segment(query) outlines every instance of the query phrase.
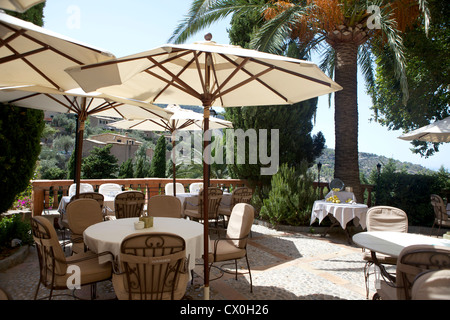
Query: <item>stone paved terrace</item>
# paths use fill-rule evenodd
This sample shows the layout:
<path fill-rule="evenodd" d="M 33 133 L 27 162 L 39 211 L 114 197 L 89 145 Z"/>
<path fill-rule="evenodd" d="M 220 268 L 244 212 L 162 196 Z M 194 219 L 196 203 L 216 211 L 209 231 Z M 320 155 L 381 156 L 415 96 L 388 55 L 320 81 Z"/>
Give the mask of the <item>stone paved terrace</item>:
<path fill-rule="evenodd" d="M 221 278 L 210 282 L 210 300 L 365 300 L 366 296 L 363 272 L 364 262 L 362 258 L 362 250 L 355 245 L 349 245 L 345 236 L 340 233 L 331 233 L 324 238 L 318 234 L 314 234 L 292 231 L 281 231 L 269 228 L 255 223 L 252 228 L 252 236 L 249 240 L 248 249 L 248 254 L 252 271 L 253 283 L 253 293 L 250 293 L 249 279 L 248 274 L 239 276 L 236 282 L 234 275 L 226 274 Z M 5 288 L 14 300 L 33 300 L 39 274 L 36 250 L 32 247 L 28 256 L 24 262 L 3 272 L 0 272 L 0 287 Z M 203 265 L 201 259 L 195 269 L 194 284 L 189 284 L 187 292 L 187 298 L 193 300 L 203 300 Z M 98 300 L 115 298 L 113 287 L 109 280 L 98 285 Z M 41 286 L 39 298 L 46 297 L 48 290 Z M 211 268 L 211 279 L 220 274 L 217 268 Z M 245 258 L 238 263 L 240 268 L 245 268 Z M 72 297 L 57 297 L 56 299 L 65 299 L 72 300 Z M 83 291 L 88 296 L 87 288 L 80 290 L 83 297 Z M 372 285 L 369 299 L 375 291 Z"/>

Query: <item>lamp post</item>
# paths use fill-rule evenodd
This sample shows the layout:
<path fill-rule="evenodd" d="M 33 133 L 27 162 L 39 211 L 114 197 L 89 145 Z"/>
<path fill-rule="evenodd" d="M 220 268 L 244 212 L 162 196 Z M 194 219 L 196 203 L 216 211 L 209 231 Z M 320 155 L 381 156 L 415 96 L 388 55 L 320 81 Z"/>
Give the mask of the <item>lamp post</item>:
<path fill-rule="evenodd" d="M 376 190 L 376 194 L 375 205 L 378 205 L 379 201 L 379 193 L 378 195 L 380 179 L 381 169 L 382 166 L 379 162 L 376 167 L 377 167 L 377 179 Z"/>
<path fill-rule="evenodd" d="M 320 197 L 320 174 L 322 165 L 320 161 L 317 163 L 318 177 L 318 193 Z"/>

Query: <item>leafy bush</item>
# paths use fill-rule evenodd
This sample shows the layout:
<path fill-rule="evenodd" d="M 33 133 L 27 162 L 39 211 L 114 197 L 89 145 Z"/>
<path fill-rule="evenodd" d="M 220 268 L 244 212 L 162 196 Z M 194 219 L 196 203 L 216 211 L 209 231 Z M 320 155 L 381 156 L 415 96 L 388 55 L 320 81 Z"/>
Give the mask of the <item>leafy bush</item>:
<path fill-rule="evenodd" d="M 33 244 L 33 239 L 31 233 L 31 225 L 27 222 L 22 220 L 21 215 L 16 214 L 9 217 L 4 217 L 0 222 L 0 251 L 6 249 L 11 248 L 11 241 L 16 238 L 22 240 L 22 245 L 27 244 Z"/>
<path fill-rule="evenodd" d="M 271 189 L 268 198 L 263 200 L 263 205 L 260 212 L 260 217 L 267 220 L 274 225 L 282 224 L 293 225 L 308 225 L 313 204 L 316 199 L 316 196 L 313 187 L 313 176 L 307 171 L 308 167 L 306 162 L 302 162 L 297 171 L 285 164 L 281 165 L 278 172 L 272 177 L 271 184 Z"/>

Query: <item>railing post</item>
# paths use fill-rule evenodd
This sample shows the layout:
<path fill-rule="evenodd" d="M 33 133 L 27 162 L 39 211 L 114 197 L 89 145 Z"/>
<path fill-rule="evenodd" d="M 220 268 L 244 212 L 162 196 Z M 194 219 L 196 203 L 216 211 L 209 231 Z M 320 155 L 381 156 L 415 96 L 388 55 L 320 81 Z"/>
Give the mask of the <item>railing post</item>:
<path fill-rule="evenodd" d="M 42 187 L 38 187 L 34 185 L 34 182 L 32 182 L 33 189 L 32 190 L 32 206 L 31 208 L 32 212 L 32 216 L 37 216 L 41 215 L 43 210 L 44 196 L 44 188 Z"/>

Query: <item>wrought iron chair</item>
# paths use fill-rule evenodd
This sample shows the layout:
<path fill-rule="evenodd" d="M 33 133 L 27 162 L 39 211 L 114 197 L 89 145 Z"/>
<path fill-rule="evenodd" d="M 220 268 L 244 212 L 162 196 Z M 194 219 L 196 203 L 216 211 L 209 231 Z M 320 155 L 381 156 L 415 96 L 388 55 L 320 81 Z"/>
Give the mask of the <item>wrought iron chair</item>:
<path fill-rule="evenodd" d="M 188 265 L 186 257 L 186 253 L 185 242 L 183 238 L 177 235 L 168 233 L 141 233 L 128 236 L 122 241 L 119 259 L 121 272 L 114 273 L 112 278 L 114 289 L 119 300 L 179 300 L 184 296 L 189 278 Z"/>
<path fill-rule="evenodd" d="M 41 216 L 36 216 L 31 219 L 32 234 L 35 242 L 39 261 L 40 275 L 38 285 L 35 294 L 35 301 L 37 298 L 41 284 L 50 290 L 49 299 L 53 297 L 53 290 L 67 290 L 69 281 L 73 275 L 73 271 L 69 270 L 69 266 L 74 266 L 78 267 L 80 272 L 79 283 L 80 286 L 87 285 L 91 285 L 91 299 L 96 299 L 96 283 L 110 279 L 112 274 L 112 268 L 111 263 L 98 264 L 98 260 L 99 256 L 108 254 L 112 256 L 108 251 L 100 254 L 95 254 L 91 251 L 75 254 L 66 258 L 60 244 L 54 226 L 45 218 Z"/>
<path fill-rule="evenodd" d="M 423 272 L 433 270 L 450 269 L 450 248 L 430 245 L 411 245 L 402 250 L 397 260 L 397 264 L 395 282 L 388 279 L 382 280 L 380 283 L 380 287 L 374 297 L 374 299 L 391 300 L 410 300 L 412 287 L 416 277 Z"/>
<path fill-rule="evenodd" d="M 177 197 L 168 195 L 156 195 L 149 198 L 147 208 L 147 215 L 155 217 L 168 217 L 181 218 L 181 209 L 182 211 L 181 201 Z"/>
<path fill-rule="evenodd" d="M 220 237 L 214 240 L 210 240 L 210 247 L 212 251 L 209 255 L 209 261 L 211 261 L 210 268 L 212 267 L 214 263 L 234 260 L 235 268 L 235 276 L 237 281 L 238 271 L 237 261 L 245 257 L 250 279 L 250 290 L 252 293 L 252 280 L 250 266 L 246 250 L 248 236 L 249 236 L 254 219 L 254 208 L 250 204 L 242 203 L 237 203 L 234 207 L 230 217 L 225 237 Z M 218 268 L 224 272 L 229 272 L 223 268 L 223 265 Z"/>
<path fill-rule="evenodd" d="M 88 249 L 84 243 L 83 238 L 83 233 L 86 228 L 92 225 L 103 221 L 102 211 L 99 203 L 97 200 L 89 198 L 78 198 L 80 199 L 73 200 L 67 205 L 66 210 L 69 228 L 71 232 L 72 248 L 72 253 L 79 253 L 84 252 Z"/>
<path fill-rule="evenodd" d="M 447 214 L 445 205 L 443 200 L 439 195 L 433 194 L 431 196 L 431 203 L 433 207 L 435 215 L 434 223 L 433 224 L 430 233 L 430 237 L 436 224 L 439 226 L 437 235 L 439 235 L 440 229 L 442 227 L 446 228 L 450 228 L 450 220 L 448 214 Z"/>
<path fill-rule="evenodd" d="M 138 217 L 143 216 L 145 201 L 145 193 L 138 191 L 126 191 L 118 194 L 115 198 L 115 215 L 117 219 L 125 218 Z"/>
<path fill-rule="evenodd" d="M 390 231 L 408 233 L 408 218 L 406 213 L 402 210 L 394 207 L 386 206 L 376 206 L 371 208 L 367 211 L 366 220 L 367 231 Z M 369 295 L 369 275 L 370 266 L 374 265 L 374 261 L 370 252 L 364 252 L 363 259 L 366 261 L 364 271 L 366 290 L 366 299 Z M 396 265 L 397 261 L 397 258 L 381 254 L 377 254 L 377 259 L 380 263 L 390 265 Z"/>
<path fill-rule="evenodd" d="M 226 226 L 225 220 L 229 220 L 233 207 L 238 203 L 246 203 L 250 204 L 252 199 L 253 194 L 251 189 L 247 187 L 239 187 L 235 189 L 234 189 L 231 196 L 231 202 L 229 206 L 224 205 L 223 202 L 219 207 L 218 212 L 219 216 L 222 216 L 224 223 L 225 228 Z"/>
<path fill-rule="evenodd" d="M 220 205 L 221 199 L 222 201 L 223 192 L 221 189 L 214 187 L 208 187 L 208 220 L 213 220 L 217 227 L 219 217 L 218 216 L 218 209 Z M 203 196 L 204 188 L 199 192 L 198 199 L 198 206 L 193 209 L 186 209 L 187 202 L 185 201 L 184 215 L 195 221 L 204 220 L 203 211 Z"/>

